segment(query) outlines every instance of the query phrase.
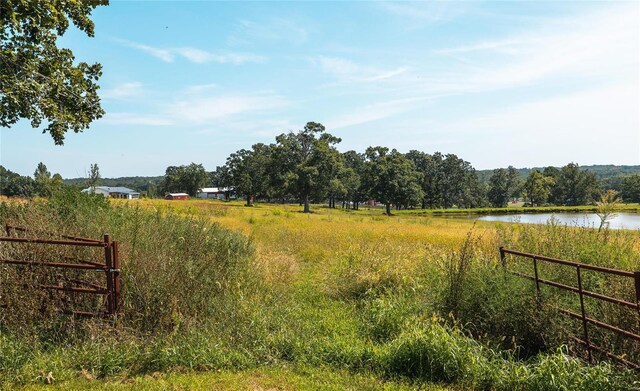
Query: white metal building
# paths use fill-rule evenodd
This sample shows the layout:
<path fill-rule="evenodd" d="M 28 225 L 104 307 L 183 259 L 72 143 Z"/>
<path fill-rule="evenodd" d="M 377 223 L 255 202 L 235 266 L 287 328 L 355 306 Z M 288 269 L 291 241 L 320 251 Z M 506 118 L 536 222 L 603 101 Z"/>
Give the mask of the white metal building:
<path fill-rule="evenodd" d="M 198 198 L 209 199 L 218 199 L 222 200 L 226 199 L 226 194 L 232 189 L 228 188 L 224 188 L 212 187 L 210 188 L 205 188 L 201 189 L 197 196 Z"/>
<path fill-rule="evenodd" d="M 129 188 L 123 187 L 97 186 L 95 187 L 90 187 L 81 191 L 85 193 L 90 193 L 101 194 L 106 197 L 125 199 L 139 199 L 141 194 Z"/>

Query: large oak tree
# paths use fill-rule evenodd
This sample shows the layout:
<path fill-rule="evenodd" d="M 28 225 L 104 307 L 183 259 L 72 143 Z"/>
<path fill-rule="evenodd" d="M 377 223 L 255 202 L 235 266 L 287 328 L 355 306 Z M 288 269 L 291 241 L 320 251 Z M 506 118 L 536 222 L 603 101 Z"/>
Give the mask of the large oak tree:
<path fill-rule="evenodd" d="M 420 186 L 421 178 L 422 174 L 417 171 L 412 161 L 407 158 L 401 153 L 394 149 L 390 151 L 385 147 L 368 147 L 365 153 L 367 167 L 366 180 L 370 185 L 370 193 L 373 198 L 385 205 L 385 213 L 391 216 L 391 205 L 396 205 L 396 207 L 404 207 L 416 204 L 425 196 Z"/>
<path fill-rule="evenodd" d="M 270 159 L 271 146 L 260 143 L 253 145 L 251 150 L 242 149 L 230 155 L 226 164 L 229 176 L 229 180 L 237 194 L 245 196 L 246 202 L 246 206 L 253 206 L 253 200 L 255 196 L 267 194 L 269 179 L 267 171 Z"/>
<path fill-rule="evenodd" d="M 297 133 L 282 134 L 276 137 L 277 143 L 275 147 L 274 156 L 283 158 L 280 165 L 285 175 L 280 177 L 283 181 L 283 185 L 293 194 L 300 198 L 304 205 L 304 213 L 310 212 L 310 199 L 312 195 L 320 197 L 326 192 L 333 178 L 332 174 L 336 171 L 333 166 L 337 160 L 335 155 L 339 154 L 333 145 L 340 143 L 341 139 L 325 132 L 325 128 L 321 123 L 308 122 L 303 129 Z"/>

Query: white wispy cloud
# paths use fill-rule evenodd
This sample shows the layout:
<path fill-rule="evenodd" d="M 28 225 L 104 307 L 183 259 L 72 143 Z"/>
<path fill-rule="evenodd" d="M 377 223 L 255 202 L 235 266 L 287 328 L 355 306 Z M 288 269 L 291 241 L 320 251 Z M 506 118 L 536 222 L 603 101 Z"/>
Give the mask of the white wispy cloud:
<path fill-rule="evenodd" d="M 180 55 L 192 62 L 197 63 L 206 63 L 212 61 L 213 55 L 206 51 L 191 47 L 183 47 L 181 48 L 174 49 L 175 52 Z"/>
<path fill-rule="evenodd" d="M 398 2 L 396 1 L 381 1 L 374 4 L 387 14 L 402 18 L 411 22 L 407 27 L 412 28 L 418 27 L 419 25 L 444 23 L 456 17 L 462 13 L 467 6 L 461 2 L 438 1 Z"/>
<path fill-rule="evenodd" d="M 208 97 L 199 97 L 187 98 L 176 101 L 166 108 L 167 113 L 178 121 L 191 124 L 202 124 L 243 114 L 256 113 L 284 108 L 289 105 L 289 101 L 283 97 L 272 93 L 255 93 L 257 94 L 235 95 L 220 95 Z"/>
<path fill-rule="evenodd" d="M 260 138 L 266 138 L 268 142 L 272 142 L 274 137 L 282 133 L 286 133 L 290 131 L 296 131 L 299 126 L 287 119 L 275 119 L 268 115 L 252 117 L 251 120 L 241 119 L 234 119 L 226 121 L 216 128 L 207 128 L 199 130 L 195 133 L 204 135 L 215 134 L 225 134 L 231 131 L 254 136 Z M 258 140 L 254 140 L 256 143 Z"/>
<path fill-rule="evenodd" d="M 127 83 L 122 83 L 111 88 L 108 88 L 100 92 L 100 97 L 106 99 L 123 99 L 138 96 L 143 93 L 143 84 L 139 82 L 125 82 Z"/>
<path fill-rule="evenodd" d="M 609 10 L 586 14 L 559 24 L 554 24 L 552 29 L 544 24 L 539 30 L 505 39 L 481 42 L 435 51 L 443 55 L 464 55 L 468 63 L 476 64 L 480 69 L 465 73 L 456 77 L 471 90 L 499 89 L 516 87 L 555 78 L 569 77 L 598 78 L 630 78 L 637 77 L 639 44 L 638 43 L 638 29 L 639 21 L 636 5 L 630 6 L 616 6 Z"/>
<path fill-rule="evenodd" d="M 186 88 L 180 96 L 169 103 L 157 105 L 151 108 L 151 113 L 115 112 L 108 113 L 101 121 L 105 123 L 122 125 L 126 124 L 131 125 L 162 126 L 174 125 L 189 126 L 219 124 L 223 122 L 241 124 L 244 116 L 252 116 L 268 114 L 290 106 L 290 102 L 282 96 L 267 92 L 261 92 L 245 94 L 219 94 L 211 95 L 209 92 L 211 85 L 199 85 Z"/>
<path fill-rule="evenodd" d="M 543 43 L 545 43 L 538 38 L 532 37 L 522 37 L 515 39 L 509 39 L 489 41 L 484 41 L 468 45 L 464 45 L 450 48 L 438 49 L 433 51 L 434 54 L 448 55 L 451 54 L 462 54 L 485 51 L 493 51 L 508 54 L 515 54 L 522 53 L 527 46 Z"/>
<path fill-rule="evenodd" d="M 335 77 L 340 81 L 347 82 L 366 82 L 379 81 L 392 78 L 407 72 L 410 68 L 406 66 L 402 66 L 391 69 L 387 69 L 366 65 L 360 65 L 351 60 L 337 57 L 323 56 L 318 56 L 311 58 L 312 62 L 318 65 L 323 72 L 330 74 Z"/>
<path fill-rule="evenodd" d="M 265 57 L 253 54 L 245 53 L 219 53 L 217 54 L 190 47 L 185 47 L 176 49 L 175 52 L 192 62 L 199 64 L 213 62 L 223 64 L 231 63 L 232 64 L 255 63 L 261 63 L 265 61 Z"/>
<path fill-rule="evenodd" d="M 383 132 L 388 125 L 418 146 L 427 145 L 437 148 L 434 140 L 440 140 L 468 160 L 482 162 L 485 167 L 498 167 L 517 155 L 520 163 L 529 157 L 532 164 L 563 163 L 569 160 L 594 161 L 596 155 L 612 161 L 620 161 L 614 154 L 628 154 L 638 161 L 639 115 L 638 76 L 640 47 L 637 29 L 640 23 L 637 6 L 614 5 L 600 8 L 595 12 L 540 20 L 537 27 L 529 27 L 527 32 L 492 38 L 483 36 L 438 49 L 404 55 L 401 49 L 376 57 L 370 53 L 342 51 L 339 55 L 317 55 L 307 58 L 310 64 L 334 81 L 330 84 L 322 84 L 317 98 L 309 99 L 313 105 L 323 99 L 348 96 L 343 107 L 323 114 L 322 122 L 330 129 L 347 129 L 354 132 L 370 129 L 369 135 Z M 213 83 L 187 86 L 164 104 L 155 105 L 158 116 L 138 116 L 128 113 L 118 113 L 108 121 L 162 126 L 173 124 L 198 129 L 271 137 L 291 125 L 288 118 L 297 99 L 274 92 L 228 93 Z M 260 61 L 256 58 L 215 57 L 224 55 L 189 47 L 151 50 L 158 58 L 185 59 L 194 63 Z M 542 140 L 554 139 L 557 144 L 573 145 L 579 132 L 583 140 L 599 140 L 591 144 L 581 141 L 578 151 L 554 147 L 552 152 L 531 153 L 527 148 L 548 149 Z M 265 32 L 264 41 L 282 43 L 285 37 Z M 491 152 L 498 145 L 511 148 L 505 158 Z M 244 29 L 258 35 L 258 28 L 251 23 L 243 23 Z M 410 122 L 406 129 L 419 128 L 417 135 L 397 125 Z M 432 125 L 414 125 L 425 119 L 435 119 Z M 622 139 L 630 141 L 616 151 L 615 143 Z M 612 139 L 602 136 L 603 129 L 616 134 Z M 465 108 L 450 109 L 448 103 Z M 381 60 L 368 62 L 366 58 L 377 58 Z"/>
<path fill-rule="evenodd" d="M 400 99 L 382 102 L 351 109 L 349 113 L 344 115 L 338 116 L 332 119 L 328 120 L 326 125 L 330 129 L 339 129 L 367 123 L 381 120 L 414 110 L 423 102 L 427 99 L 424 98 L 409 98 L 405 99 Z"/>
<path fill-rule="evenodd" d="M 201 64 L 215 62 L 213 63 L 226 64 L 262 63 L 266 61 L 266 57 L 250 53 L 224 52 L 212 52 L 188 46 L 173 48 L 160 48 L 128 41 L 122 41 L 128 46 L 142 51 L 168 63 L 174 62 L 177 57 L 183 58 L 191 62 Z"/>
<path fill-rule="evenodd" d="M 640 137 L 633 129 L 639 125 L 640 117 L 640 108 L 637 104 L 640 93 L 636 86 L 624 84 L 613 84 L 586 90 L 533 101 L 508 107 L 494 114 L 472 118 L 462 121 L 470 129 L 486 129 L 491 128 L 503 131 L 503 135 L 513 134 L 509 137 L 517 138 L 534 134 L 541 144 L 551 139 L 570 142 L 578 133 L 585 138 L 599 141 L 593 145 L 597 149 L 603 136 L 608 136 L 614 144 L 620 140 Z M 511 131 L 519 128 L 518 132 Z"/>
<path fill-rule="evenodd" d="M 464 142 L 465 154 L 471 161 L 481 161 L 486 168 L 506 166 L 514 156 L 520 156 L 521 163 L 530 166 L 565 164 L 570 159 L 585 162 L 605 163 L 615 161 L 625 164 L 638 164 L 640 160 L 640 105 L 640 92 L 635 84 L 617 83 L 515 105 L 487 114 L 474 116 L 453 122 L 437 124 L 437 127 L 449 133 L 459 135 Z M 509 150 L 508 154 L 492 154 L 493 150 Z M 549 140 L 553 140 L 553 144 L 562 148 L 550 148 Z M 486 139 L 491 140 L 490 146 Z"/>
<path fill-rule="evenodd" d="M 100 121 L 104 123 L 116 125 L 133 125 L 156 126 L 164 126 L 173 125 L 174 121 L 166 116 L 150 114 L 144 114 L 125 112 L 109 112 Z"/>
<path fill-rule="evenodd" d="M 188 94 L 199 94 L 212 89 L 218 88 L 218 84 L 214 83 L 204 83 L 206 84 L 201 84 L 191 85 L 187 87 L 186 86 L 185 93 Z"/>
<path fill-rule="evenodd" d="M 127 42 L 128 46 L 142 51 L 155 57 L 160 59 L 165 62 L 173 62 L 175 57 L 174 53 L 171 50 L 158 48 L 147 45 L 131 42 Z"/>
<path fill-rule="evenodd" d="M 227 42 L 231 45 L 247 45 L 258 42 L 278 43 L 281 42 L 297 45 L 307 42 L 309 38 L 309 34 L 308 27 L 304 27 L 296 21 L 284 18 L 268 18 L 268 19 L 257 21 L 244 19 L 237 21 L 235 31 L 228 37 Z"/>
<path fill-rule="evenodd" d="M 419 96 L 430 99 L 455 96 L 479 97 L 498 90 L 505 91 L 534 86 L 549 92 L 569 83 L 580 83 L 581 87 L 592 86 L 613 81 L 623 81 L 636 86 L 638 79 L 640 43 L 637 31 L 640 24 L 637 4 L 623 4 L 565 17 L 543 20 L 539 26 L 526 33 L 515 34 L 507 38 L 499 37 L 494 40 L 480 39 L 476 42 L 466 42 L 459 45 L 426 52 L 421 59 L 412 61 L 412 66 L 386 70 L 371 65 L 361 66 L 352 61 L 333 57 L 316 57 L 315 61 L 326 72 L 334 75 L 338 81 L 376 81 L 376 73 L 385 83 L 373 83 L 356 86 L 352 84 L 343 92 L 352 94 L 371 93 L 398 99 Z M 430 65 L 444 63 L 450 64 L 445 67 Z M 372 92 L 369 85 L 377 87 Z M 566 89 L 571 93 L 576 87 Z"/>
<path fill-rule="evenodd" d="M 480 102 L 469 120 L 457 121 L 455 127 L 449 127 L 447 122 L 439 122 L 436 127 L 450 129 L 453 134 L 467 134 L 459 140 L 476 145 L 486 145 L 490 139 L 508 140 L 514 134 L 527 136 L 520 139 L 511 139 L 511 145 L 527 145 L 526 137 L 542 140 L 552 139 L 570 145 L 578 133 L 589 139 L 598 139 L 606 128 L 619 134 L 605 143 L 611 150 L 620 139 L 633 140 L 629 148 L 637 162 L 640 122 L 639 58 L 640 46 L 637 31 L 640 22 L 637 5 L 619 6 L 571 17 L 563 22 L 545 22 L 531 32 L 493 40 L 482 40 L 427 53 L 425 59 L 460 55 L 467 61 L 442 68 L 429 69 L 428 59 L 425 68 L 412 68 L 398 72 L 366 71 L 372 65 L 360 66 L 353 61 L 330 57 L 316 57 L 315 62 L 326 72 L 334 75 L 339 80 L 375 80 L 376 73 L 387 81 L 379 94 L 381 102 L 350 108 L 348 113 L 334 118 L 327 123 L 332 128 L 354 127 L 393 118 L 394 123 L 411 116 L 428 102 L 436 102 L 445 97 L 453 102 L 463 96 L 470 102 Z M 517 106 L 501 99 L 504 103 L 502 112 L 482 116 L 477 113 L 487 109 L 482 99 L 493 99 L 497 91 L 504 95 L 518 91 Z M 522 97 L 522 88 L 537 88 L 537 93 L 528 101 Z M 595 157 L 598 141 L 586 149 Z M 351 84 L 347 90 L 353 94 L 364 86 L 358 87 Z M 466 152 L 480 161 L 489 159 Z M 562 155 L 562 148 L 556 148 L 558 154 Z M 616 161 L 615 156 L 609 156 L 611 161 Z M 437 118 L 438 113 L 428 112 Z M 545 149 L 542 141 L 538 147 Z M 534 155 L 522 150 L 522 154 Z"/>

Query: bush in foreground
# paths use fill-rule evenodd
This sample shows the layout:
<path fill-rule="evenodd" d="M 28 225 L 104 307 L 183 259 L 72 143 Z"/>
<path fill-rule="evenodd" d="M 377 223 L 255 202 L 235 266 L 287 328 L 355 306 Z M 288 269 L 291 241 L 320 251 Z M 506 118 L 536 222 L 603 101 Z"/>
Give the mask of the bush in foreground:
<path fill-rule="evenodd" d="M 25 204 L 3 203 L 0 209 L 0 223 L 26 227 L 28 237 L 60 238 L 62 234 L 100 239 L 104 232 L 109 232 L 112 239 L 118 241 L 122 275 L 123 309 L 120 317 L 114 326 L 96 320 L 85 322 L 73 320 L 48 307 L 45 313 L 42 306 L 51 296 L 31 287 L 41 281 L 57 282 L 61 277 L 59 271 L 50 269 L 7 266 L 0 293 L 5 301 L 20 304 L 20 311 L 0 311 L 0 330 L 21 335 L 37 335 L 41 342 L 54 342 L 56 338 L 72 337 L 80 329 L 87 333 L 102 329 L 118 335 L 129 334 L 134 337 L 153 335 L 204 326 L 230 316 L 236 306 L 235 301 L 253 281 L 249 268 L 253 247 L 247 238 L 204 220 L 180 216 L 169 212 L 155 212 L 127 206 L 112 206 L 101 196 L 88 195 L 68 190 L 52 198 L 50 202 L 36 201 Z M 101 260 L 100 250 L 52 246 L 46 249 L 41 245 L 3 243 L 2 256 L 10 259 L 49 260 L 53 257 L 78 257 Z M 104 285 L 103 274 L 86 272 L 81 278 L 94 278 L 97 283 Z M 88 304 L 98 309 L 103 303 L 94 301 Z M 64 335 L 53 335 L 55 329 Z M 24 291 L 25 277 L 29 283 Z"/>

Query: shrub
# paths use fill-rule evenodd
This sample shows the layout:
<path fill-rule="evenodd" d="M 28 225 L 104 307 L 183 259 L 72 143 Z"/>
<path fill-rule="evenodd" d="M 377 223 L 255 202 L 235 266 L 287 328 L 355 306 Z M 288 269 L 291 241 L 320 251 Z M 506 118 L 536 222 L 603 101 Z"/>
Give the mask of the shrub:
<path fill-rule="evenodd" d="M 529 361 L 518 361 L 511 355 L 490 350 L 464 335 L 460 330 L 448 327 L 436 320 L 416 323 L 388 345 L 384 353 L 384 367 L 388 375 L 392 377 L 399 376 L 458 385 L 474 389 L 499 390 L 627 390 L 636 389 L 640 383 L 634 373 L 629 370 L 619 370 L 605 363 L 591 366 L 587 366 L 578 359 L 567 355 L 567 351 L 561 348 L 551 354 L 542 354 Z"/>
<path fill-rule="evenodd" d="M 436 307 L 441 315 L 463 325 L 465 330 L 476 338 L 500 349 L 512 350 L 522 357 L 528 357 L 557 346 L 567 339 L 566 332 L 563 328 L 563 322 L 558 313 L 543 301 L 538 301 L 535 294 L 535 289 L 531 282 L 505 273 L 495 254 L 488 254 L 482 247 L 481 237 L 474 236 L 472 229 L 459 251 L 454 251 L 440 262 L 444 284 L 440 287 Z"/>
<path fill-rule="evenodd" d="M 464 337 L 457 331 L 446 328 L 435 322 L 429 322 L 424 324 L 414 325 L 389 344 L 386 360 L 386 369 L 389 374 L 440 382 L 463 382 L 473 377 L 478 360 L 483 360 L 480 347 L 470 339 Z"/>

